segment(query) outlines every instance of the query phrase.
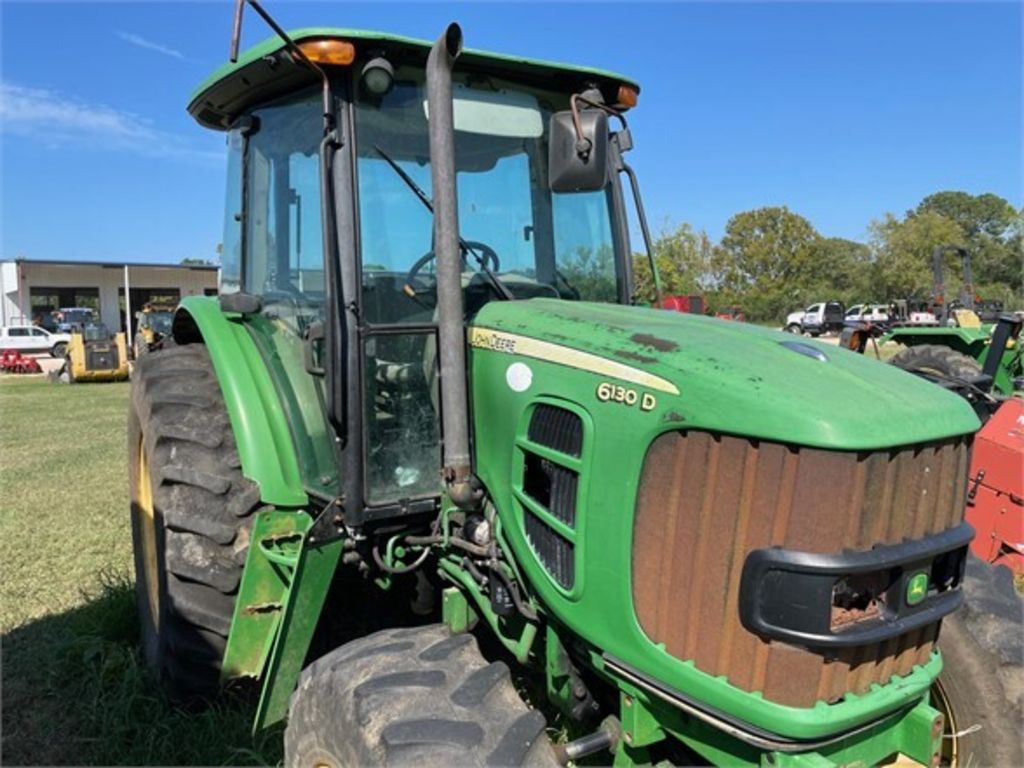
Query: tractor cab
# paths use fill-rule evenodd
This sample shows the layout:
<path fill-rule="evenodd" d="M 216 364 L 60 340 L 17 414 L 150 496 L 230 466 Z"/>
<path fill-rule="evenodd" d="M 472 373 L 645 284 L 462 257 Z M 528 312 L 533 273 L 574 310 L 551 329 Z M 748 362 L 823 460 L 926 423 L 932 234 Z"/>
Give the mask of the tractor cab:
<path fill-rule="evenodd" d="M 351 457 L 349 498 L 365 497 L 367 512 L 352 513 L 356 519 L 390 515 L 399 508 L 433 510 L 440 491 L 438 471 L 441 447 L 438 344 L 438 280 L 433 207 L 434 189 L 425 42 L 356 30 L 297 30 L 291 36 L 329 80 L 333 130 L 325 144 L 323 90 L 278 39 L 244 53 L 230 73 L 218 73 L 195 95 L 189 110 L 203 124 L 227 130 L 230 150 L 228 195 L 222 266 L 222 306 L 248 304 L 250 324 L 265 349 L 278 349 L 267 361 L 299 355 L 324 374 L 319 384 L 329 420 L 355 430 L 343 451 L 366 449 L 363 456 Z M 620 177 L 629 143 L 623 114 L 637 102 L 638 85 L 614 73 L 465 51 L 452 75 L 454 181 L 457 191 L 462 316 L 467 323 L 489 302 L 534 299 L 630 303 L 632 288 L 625 205 Z M 338 494 L 332 444 L 311 452 L 306 480 L 321 493 Z M 576 143 L 575 120 L 595 136 L 584 174 L 571 168 Z M 298 400 L 310 385 L 283 369 L 277 381 Z M 331 183 L 325 187 L 320 174 L 327 153 L 331 153 Z M 312 432 L 323 432 L 307 409 L 302 417 Z"/>

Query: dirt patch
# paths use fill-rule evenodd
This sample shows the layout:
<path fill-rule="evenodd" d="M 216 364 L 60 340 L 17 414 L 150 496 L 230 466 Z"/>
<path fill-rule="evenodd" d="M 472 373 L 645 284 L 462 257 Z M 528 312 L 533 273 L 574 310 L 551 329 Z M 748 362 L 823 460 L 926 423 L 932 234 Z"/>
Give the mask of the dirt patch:
<path fill-rule="evenodd" d="M 663 352 L 671 352 L 679 349 L 679 345 L 672 341 L 668 340 L 649 334 L 636 333 L 630 337 L 633 342 Z"/>

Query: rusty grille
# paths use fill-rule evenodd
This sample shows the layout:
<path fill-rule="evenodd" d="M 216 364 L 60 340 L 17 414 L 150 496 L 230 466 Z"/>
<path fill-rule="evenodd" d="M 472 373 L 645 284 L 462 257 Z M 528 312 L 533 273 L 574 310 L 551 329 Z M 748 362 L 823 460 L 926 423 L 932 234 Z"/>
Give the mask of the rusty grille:
<path fill-rule="evenodd" d="M 946 530 L 962 521 L 969 461 L 969 437 L 876 452 L 855 453 L 803 448 L 693 431 L 665 433 L 653 442 L 644 463 L 634 525 L 632 569 L 634 603 L 639 622 L 652 641 L 665 644 L 667 652 L 748 691 L 761 691 L 766 699 L 792 706 L 811 706 L 816 700 L 836 701 L 848 692 L 861 693 L 927 660 L 938 631 L 937 623 L 880 644 L 835 651 L 831 659 L 811 651 L 756 637 L 740 624 L 737 605 L 742 567 L 749 551 L 771 546 L 816 553 L 837 553 L 845 549 L 869 549 L 875 544 L 894 543 Z"/>

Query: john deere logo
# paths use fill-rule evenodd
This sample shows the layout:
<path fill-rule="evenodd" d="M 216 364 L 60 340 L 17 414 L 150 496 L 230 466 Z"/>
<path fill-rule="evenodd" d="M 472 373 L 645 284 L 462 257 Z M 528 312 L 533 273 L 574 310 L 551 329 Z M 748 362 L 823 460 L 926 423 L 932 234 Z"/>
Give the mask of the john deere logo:
<path fill-rule="evenodd" d="M 908 605 L 916 605 L 922 601 L 927 594 L 928 586 L 928 575 L 922 571 L 913 575 L 907 583 L 906 594 L 906 601 Z"/>

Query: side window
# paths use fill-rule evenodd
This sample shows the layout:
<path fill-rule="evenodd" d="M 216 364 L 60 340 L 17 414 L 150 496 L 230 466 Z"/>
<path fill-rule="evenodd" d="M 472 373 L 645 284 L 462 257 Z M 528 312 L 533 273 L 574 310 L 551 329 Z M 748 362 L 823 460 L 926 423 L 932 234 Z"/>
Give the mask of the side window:
<path fill-rule="evenodd" d="M 24 328 L 12 328 L 8 330 L 8 335 L 14 337 L 24 337 L 28 336 L 28 329 Z"/>
<path fill-rule="evenodd" d="M 220 292 L 225 293 L 239 292 L 241 286 L 242 244 L 242 188 L 242 155 L 244 140 L 241 131 L 233 130 L 227 134 L 228 154 L 227 181 L 223 240 L 220 255 L 221 269 Z"/>
<path fill-rule="evenodd" d="M 34 328 L 31 331 L 31 335 L 35 337 L 43 337 L 47 335 L 45 331 L 40 329 Z"/>
<path fill-rule="evenodd" d="M 259 129 L 249 136 L 246 187 L 246 257 L 243 273 L 245 291 L 264 298 L 264 305 L 277 302 L 290 305 L 301 313 L 304 308 L 322 304 L 324 287 L 318 153 L 321 134 L 320 111 L 307 96 L 291 99 L 257 111 Z"/>

